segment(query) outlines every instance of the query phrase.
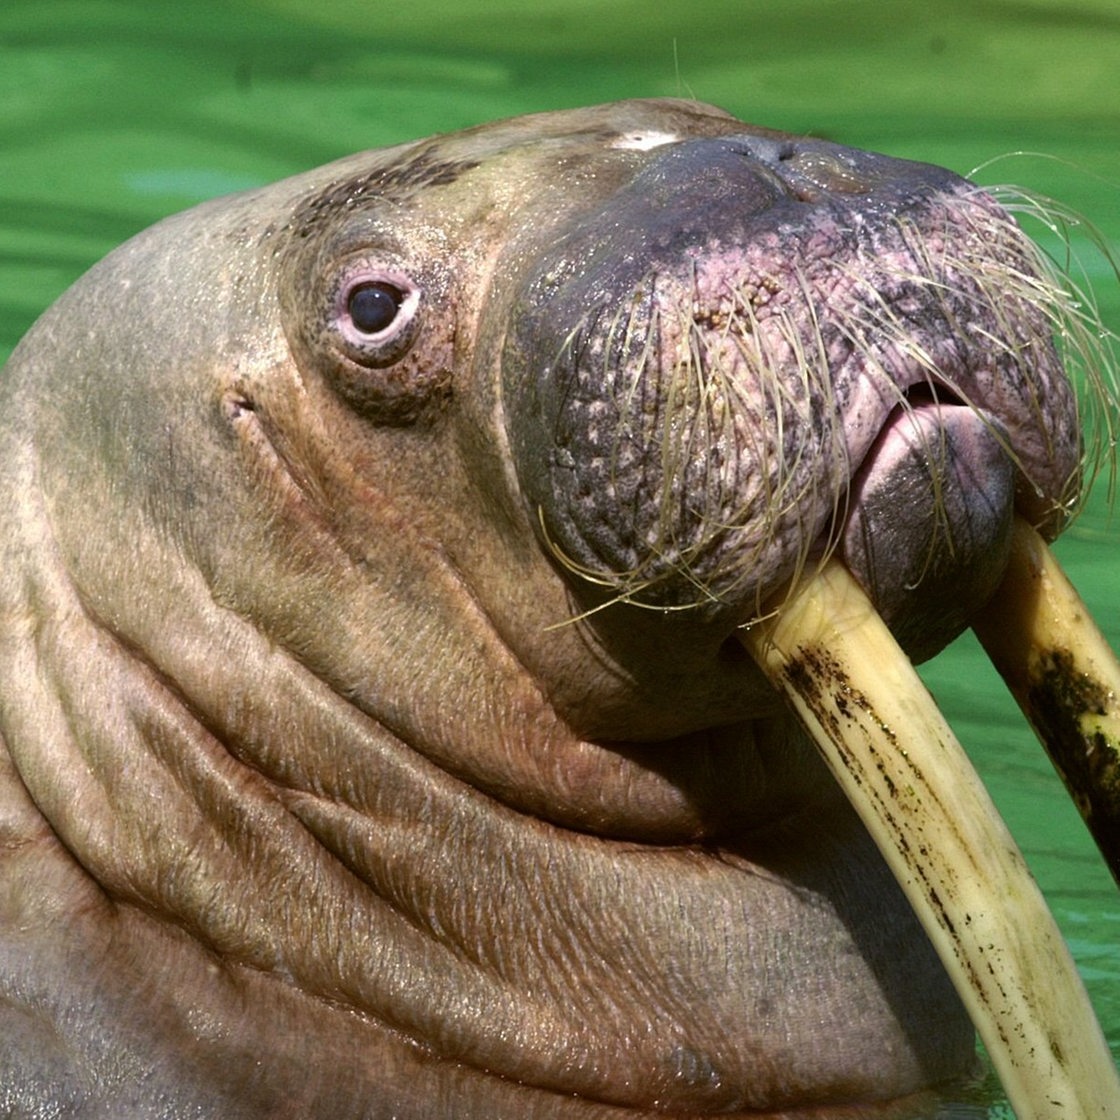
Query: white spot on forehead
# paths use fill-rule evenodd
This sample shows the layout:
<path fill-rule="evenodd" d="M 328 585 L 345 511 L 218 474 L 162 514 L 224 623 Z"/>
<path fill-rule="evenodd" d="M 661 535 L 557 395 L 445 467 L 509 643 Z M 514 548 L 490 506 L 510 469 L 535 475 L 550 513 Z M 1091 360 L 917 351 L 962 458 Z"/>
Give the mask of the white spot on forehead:
<path fill-rule="evenodd" d="M 622 134 L 608 146 L 615 149 L 646 151 L 661 146 L 679 141 L 679 135 L 672 133 L 656 131 L 636 131 Z"/>

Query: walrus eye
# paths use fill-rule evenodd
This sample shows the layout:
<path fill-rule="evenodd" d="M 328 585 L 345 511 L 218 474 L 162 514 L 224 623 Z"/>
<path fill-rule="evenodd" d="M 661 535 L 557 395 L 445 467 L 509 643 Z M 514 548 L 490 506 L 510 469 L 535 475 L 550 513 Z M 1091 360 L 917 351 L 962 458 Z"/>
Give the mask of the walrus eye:
<path fill-rule="evenodd" d="M 399 313 L 405 298 L 404 294 L 390 284 L 382 283 L 372 283 L 356 287 L 351 291 L 348 299 L 347 308 L 351 321 L 360 332 L 367 335 L 377 334 L 387 329 Z"/>
<path fill-rule="evenodd" d="M 292 255 L 278 293 L 284 331 L 296 361 L 309 377 L 320 378 L 369 421 L 384 424 L 409 424 L 417 419 L 433 399 L 450 393 L 453 338 L 447 292 L 441 271 L 416 267 L 413 262 L 387 249 L 361 246 L 350 252 L 335 251 L 334 246 L 313 242 Z M 435 324 L 437 331 L 425 333 L 425 324 Z M 369 228 L 361 223 L 357 230 L 365 237 Z"/>
<path fill-rule="evenodd" d="M 397 362 L 409 349 L 417 337 L 420 325 L 421 288 L 403 269 L 393 265 L 362 260 L 355 265 L 342 270 L 337 278 L 330 304 L 331 326 L 340 349 L 347 358 L 366 368 L 381 368 Z"/>

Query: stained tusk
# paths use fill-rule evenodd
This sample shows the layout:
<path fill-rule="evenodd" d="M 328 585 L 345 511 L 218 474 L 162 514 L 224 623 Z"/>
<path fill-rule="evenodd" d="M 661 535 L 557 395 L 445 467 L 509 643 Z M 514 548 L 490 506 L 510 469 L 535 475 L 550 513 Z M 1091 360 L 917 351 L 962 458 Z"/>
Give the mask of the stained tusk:
<path fill-rule="evenodd" d="M 743 644 L 794 707 L 898 878 L 979 1032 L 1019 1120 L 1113 1120 L 1120 1115 L 1120 1079 L 1071 956 L 1022 857 L 965 754 L 912 667 L 860 587 L 838 561 L 832 560 L 795 587 L 777 614 L 741 633 Z"/>
<path fill-rule="evenodd" d="M 1120 664 L 1043 540 L 1023 521 L 1015 524 L 1009 565 L 1004 580 L 989 606 L 974 621 L 974 628 L 983 646 L 1041 740 L 1116 879 L 1120 884 Z"/>

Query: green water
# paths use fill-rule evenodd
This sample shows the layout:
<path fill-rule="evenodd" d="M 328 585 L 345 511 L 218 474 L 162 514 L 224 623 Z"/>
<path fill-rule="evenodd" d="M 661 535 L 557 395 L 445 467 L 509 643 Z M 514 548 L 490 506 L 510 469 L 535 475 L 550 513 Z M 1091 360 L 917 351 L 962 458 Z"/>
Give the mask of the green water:
<path fill-rule="evenodd" d="M 840 0 L 754 2 L 525 0 L 382 3 L 377 0 L 271 0 L 163 5 L 144 0 L 3 0 L 0 4 L 0 361 L 40 311 L 72 280 L 122 239 L 166 213 L 218 194 L 266 182 L 349 152 L 510 114 L 633 96 L 683 95 L 716 102 L 746 119 L 978 173 L 985 183 L 1016 181 L 1088 213 L 1114 245 L 1120 242 L 1120 8 L 1113 0 L 962 3 Z M 961 640 L 925 673 L 962 740 L 968 745 L 1042 885 L 1078 961 L 1115 1052 L 1120 1050 L 1120 898 L 1021 718 L 970 640 Z M 1120 532 L 1099 489 L 1086 514 L 1060 544 L 1060 555 L 1114 644 L 1120 646 Z M 1120 285 L 1098 257 L 1088 267 L 1109 325 L 1120 330 Z M 992 1115 L 1007 1115 L 993 1097 Z"/>

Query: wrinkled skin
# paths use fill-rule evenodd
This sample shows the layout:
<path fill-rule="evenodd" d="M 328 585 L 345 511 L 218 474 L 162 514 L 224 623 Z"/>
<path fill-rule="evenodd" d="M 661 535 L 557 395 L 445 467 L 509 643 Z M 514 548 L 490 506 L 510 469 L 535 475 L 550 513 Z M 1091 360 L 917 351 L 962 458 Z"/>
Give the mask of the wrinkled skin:
<path fill-rule="evenodd" d="M 527 118 L 361 156 L 164 221 L 99 264 L 49 311 L 15 353 L 0 386 L 0 743 L 0 1111 L 15 1115 L 611 1118 L 751 1112 L 823 1116 L 877 1115 L 973 1068 L 973 1032 L 928 944 L 862 827 L 733 635 L 798 567 L 835 540 L 912 655 L 929 656 L 960 630 L 1000 577 L 1011 508 L 1056 532 L 1080 454 L 1073 403 L 1041 325 L 1011 299 L 1000 323 L 965 290 L 996 207 L 950 173 L 754 129 L 706 106 L 654 101 Z M 830 375 L 798 375 L 797 352 L 826 357 Z M 928 292 L 911 274 L 946 267 Z M 350 297 L 373 284 L 372 310 Z"/>

